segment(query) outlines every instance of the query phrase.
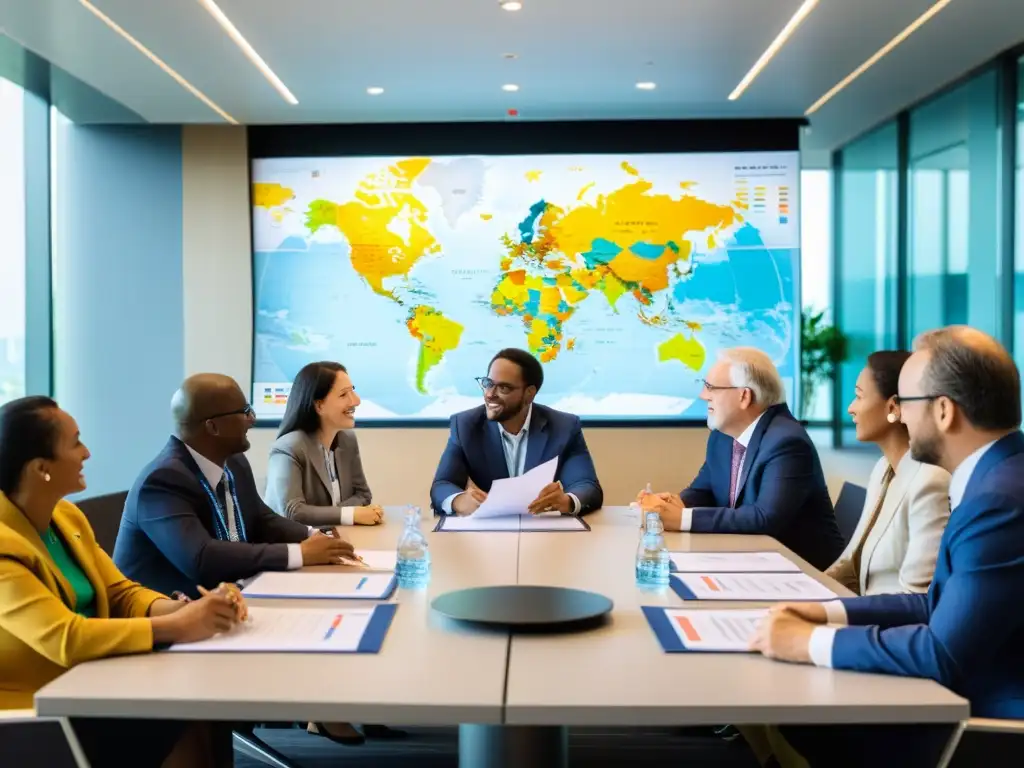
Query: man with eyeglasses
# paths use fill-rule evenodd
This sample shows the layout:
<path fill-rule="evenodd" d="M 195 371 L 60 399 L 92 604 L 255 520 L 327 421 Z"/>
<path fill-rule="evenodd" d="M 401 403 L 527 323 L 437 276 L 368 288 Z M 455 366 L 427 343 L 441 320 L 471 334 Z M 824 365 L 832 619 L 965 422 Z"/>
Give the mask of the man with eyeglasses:
<path fill-rule="evenodd" d="M 115 547 L 114 561 L 126 576 L 164 594 L 180 593 L 191 598 L 198 597 L 198 587 L 213 589 L 221 583 L 242 580 L 263 571 L 280 571 L 310 565 L 327 565 L 354 554 L 352 545 L 334 535 L 327 535 L 279 515 L 262 502 L 245 452 L 250 446 L 247 434 L 254 423 L 254 412 L 235 380 L 218 374 L 200 374 L 187 379 L 171 400 L 176 431 L 159 455 L 141 473 L 128 495 Z"/>
<path fill-rule="evenodd" d="M 693 482 L 680 493 L 639 494 L 638 500 L 645 510 L 658 511 L 667 530 L 705 533 L 761 534 L 773 537 L 820 570 L 829 567 L 843 551 L 844 544 L 836 519 L 817 452 L 805 429 L 793 417 L 785 403 L 785 391 L 777 369 L 768 356 L 758 349 L 742 347 L 724 350 L 707 375 L 701 397 L 707 403 L 710 434 L 704 464 Z"/>
<path fill-rule="evenodd" d="M 896 594 L 849 598 L 830 602 L 781 605 L 773 608 L 753 639 L 752 648 L 771 658 L 832 668 L 931 679 L 969 700 L 972 717 L 1024 720 L 1024 613 L 1019 605 L 1024 588 L 1024 437 L 1021 433 L 1021 386 L 1019 372 L 1010 354 L 991 336 L 970 327 L 955 326 L 923 334 L 901 371 L 898 384 L 901 418 L 910 433 L 910 453 L 915 460 L 939 466 L 951 473 L 949 489 L 952 511 L 940 546 L 934 578 L 927 594 Z M 950 726 L 887 726 L 784 727 L 786 737 L 813 766 L 896 765 L 903 767 L 936 765 L 950 734 Z M 1017 766 L 1021 765 L 1020 735 L 969 733 L 956 753 L 956 765 Z"/>
<path fill-rule="evenodd" d="M 525 510 L 532 514 L 557 511 L 564 515 L 580 515 L 601 507 L 603 495 L 578 417 L 537 404 L 534 400 L 543 383 L 543 369 L 540 362 L 527 351 L 511 348 L 499 351 L 490 363 L 487 376 L 476 379 L 484 394 L 484 405 L 454 415 L 451 419 L 449 440 L 438 466 L 431 489 L 432 508 L 439 514 L 472 515 L 485 499 L 494 480 L 517 476 L 555 457 L 559 459 L 555 478 Z"/>

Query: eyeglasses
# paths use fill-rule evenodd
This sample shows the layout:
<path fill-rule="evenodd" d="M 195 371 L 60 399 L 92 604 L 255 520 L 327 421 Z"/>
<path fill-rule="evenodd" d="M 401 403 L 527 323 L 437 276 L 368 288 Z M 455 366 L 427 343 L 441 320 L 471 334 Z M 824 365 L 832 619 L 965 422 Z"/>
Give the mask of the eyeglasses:
<path fill-rule="evenodd" d="M 712 384 L 705 379 L 700 380 L 705 390 L 711 392 L 725 390 L 745 389 L 745 387 L 718 385 Z"/>
<path fill-rule="evenodd" d="M 948 396 L 939 394 L 912 396 L 902 396 L 897 394 L 895 397 L 895 404 L 898 406 L 909 402 L 922 401 L 933 401 L 941 397 L 948 397 Z"/>
<path fill-rule="evenodd" d="M 478 377 L 475 380 L 483 391 L 485 392 L 493 388 L 501 395 L 508 395 L 523 387 L 506 383 L 496 382 L 492 379 L 488 377 Z"/>
<path fill-rule="evenodd" d="M 245 416 L 247 418 L 255 418 L 255 412 L 253 408 L 250 404 L 246 404 L 243 408 L 232 411 L 219 413 L 206 417 L 200 421 L 206 421 L 230 416 L 241 415 Z"/>

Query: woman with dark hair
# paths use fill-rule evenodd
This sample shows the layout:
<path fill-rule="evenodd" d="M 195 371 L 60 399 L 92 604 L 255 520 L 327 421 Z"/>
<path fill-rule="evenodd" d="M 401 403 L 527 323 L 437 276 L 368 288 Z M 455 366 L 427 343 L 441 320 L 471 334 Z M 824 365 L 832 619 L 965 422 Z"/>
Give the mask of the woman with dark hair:
<path fill-rule="evenodd" d="M 856 382 L 855 396 L 848 409 L 855 425 L 857 440 L 876 444 L 883 453 L 871 474 L 861 518 L 849 543 L 839 559 L 826 573 L 858 594 L 865 595 L 889 593 L 925 593 L 929 588 L 934 572 L 940 542 L 950 513 L 948 495 L 950 476 L 944 469 L 916 461 L 910 454 L 909 433 L 901 421 L 897 392 L 900 371 L 910 353 L 902 351 L 880 351 L 870 355 Z"/>
<path fill-rule="evenodd" d="M 110 656 L 150 652 L 154 645 L 202 640 L 232 628 L 244 616 L 245 606 L 238 589 L 223 587 L 193 602 L 173 600 L 126 579 L 99 545 L 84 514 L 63 497 L 86 489 L 82 466 L 91 455 L 80 439 L 76 421 L 47 397 L 26 397 L 0 406 L 0 681 L 0 709 L 32 709 L 35 692 L 75 664 Z M 231 763 L 230 732 L 200 723 L 72 719 L 73 728 L 90 763 L 97 767 L 126 764 L 124 733 L 131 732 L 130 763 L 134 766 L 212 766 Z"/>
<path fill-rule="evenodd" d="M 372 496 L 363 473 L 356 436 L 353 431 L 355 411 L 361 401 L 344 366 L 334 362 L 309 363 L 299 371 L 293 383 L 278 437 L 271 449 L 267 472 L 266 503 L 279 514 L 309 525 L 374 525 L 381 522 L 383 513 L 379 506 L 371 505 Z"/>

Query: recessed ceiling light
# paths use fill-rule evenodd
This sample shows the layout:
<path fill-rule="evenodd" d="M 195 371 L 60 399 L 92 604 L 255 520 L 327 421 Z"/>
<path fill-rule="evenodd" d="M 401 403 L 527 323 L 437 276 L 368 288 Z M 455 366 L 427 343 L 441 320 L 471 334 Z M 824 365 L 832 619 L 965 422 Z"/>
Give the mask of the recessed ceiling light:
<path fill-rule="evenodd" d="M 512 84 L 511 83 L 502 85 L 502 90 L 509 92 L 515 92 L 519 90 L 519 86 L 516 84 Z"/>
<path fill-rule="evenodd" d="M 95 6 L 88 0 L 79 0 L 82 6 L 84 7 L 112 30 L 124 39 L 199 100 L 229 123 L 237 125 L 238 121 L 222 109 L 201 91 L 190 83 L 182 76 Z"/>
<path fill-rule="evenodd" d="M 274 72 L 213 0 L 197 0 L 218 23 L 227 34 L 285 101 L 292 105 L 298 105 L 297 99 Z"/>
<path fill-rule="evenodd" d="M 778 52 L 804 20 L 818 4 L 819 0 L 805 0 L 780 32 L 728 97 L 730 101 L 737 100 L 769 62 Z"/>
<path fill-rule="evenodd" d="M 953 0 L 938 0 L 938 1 L 862 64 L 838 83 L 806 110 L 805 116 L 811 115 L 901 43 L 949 4 Z"/>
<path fill-rule="evenodd" d="M 636 83 L 636 88 L 640 90 L 646 90 L 648 91 L 656 89 L 656 83 L 649 81 L 641 81 Z"/>
<path fill-rule="evenodd" d="M 501 0 L 500 6 L 503 10 L 512 12 L 521 10 L 523 6 L 522 2 L 520 2 L 513 0 Z"/>
<path fill-rule="evenodd" d="M 366 88 L 367 94 L 374 96 L 384 94 L 384 88 L 376 86 Z"/>
<path fill-rule="evenodd" d="M 510 53 L 505 53 L 503 54 L 503 58 L 507 60 L 514 60 L 518 58 L 518 55 L 515 53 L 508 52 Z"/>

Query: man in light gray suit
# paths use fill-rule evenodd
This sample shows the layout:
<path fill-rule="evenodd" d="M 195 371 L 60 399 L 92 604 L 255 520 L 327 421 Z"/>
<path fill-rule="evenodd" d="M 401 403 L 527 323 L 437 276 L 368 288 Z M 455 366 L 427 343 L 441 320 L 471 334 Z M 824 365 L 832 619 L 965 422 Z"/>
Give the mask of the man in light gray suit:
<path fill-rule="evenodd" d="M 346 369 L 338 363 L 320 362 L 307 365 L 299 372 L 292 386 L 278 438 L 272 446 L 269 458 L 265 502 L 279 514 L 309 525 L 327 526 L 380 523 L 382 516 L 381 507 L 371 504 L 372 496 L 363 472 L 354 428 L 354 413 L 360 401 Z"/>

